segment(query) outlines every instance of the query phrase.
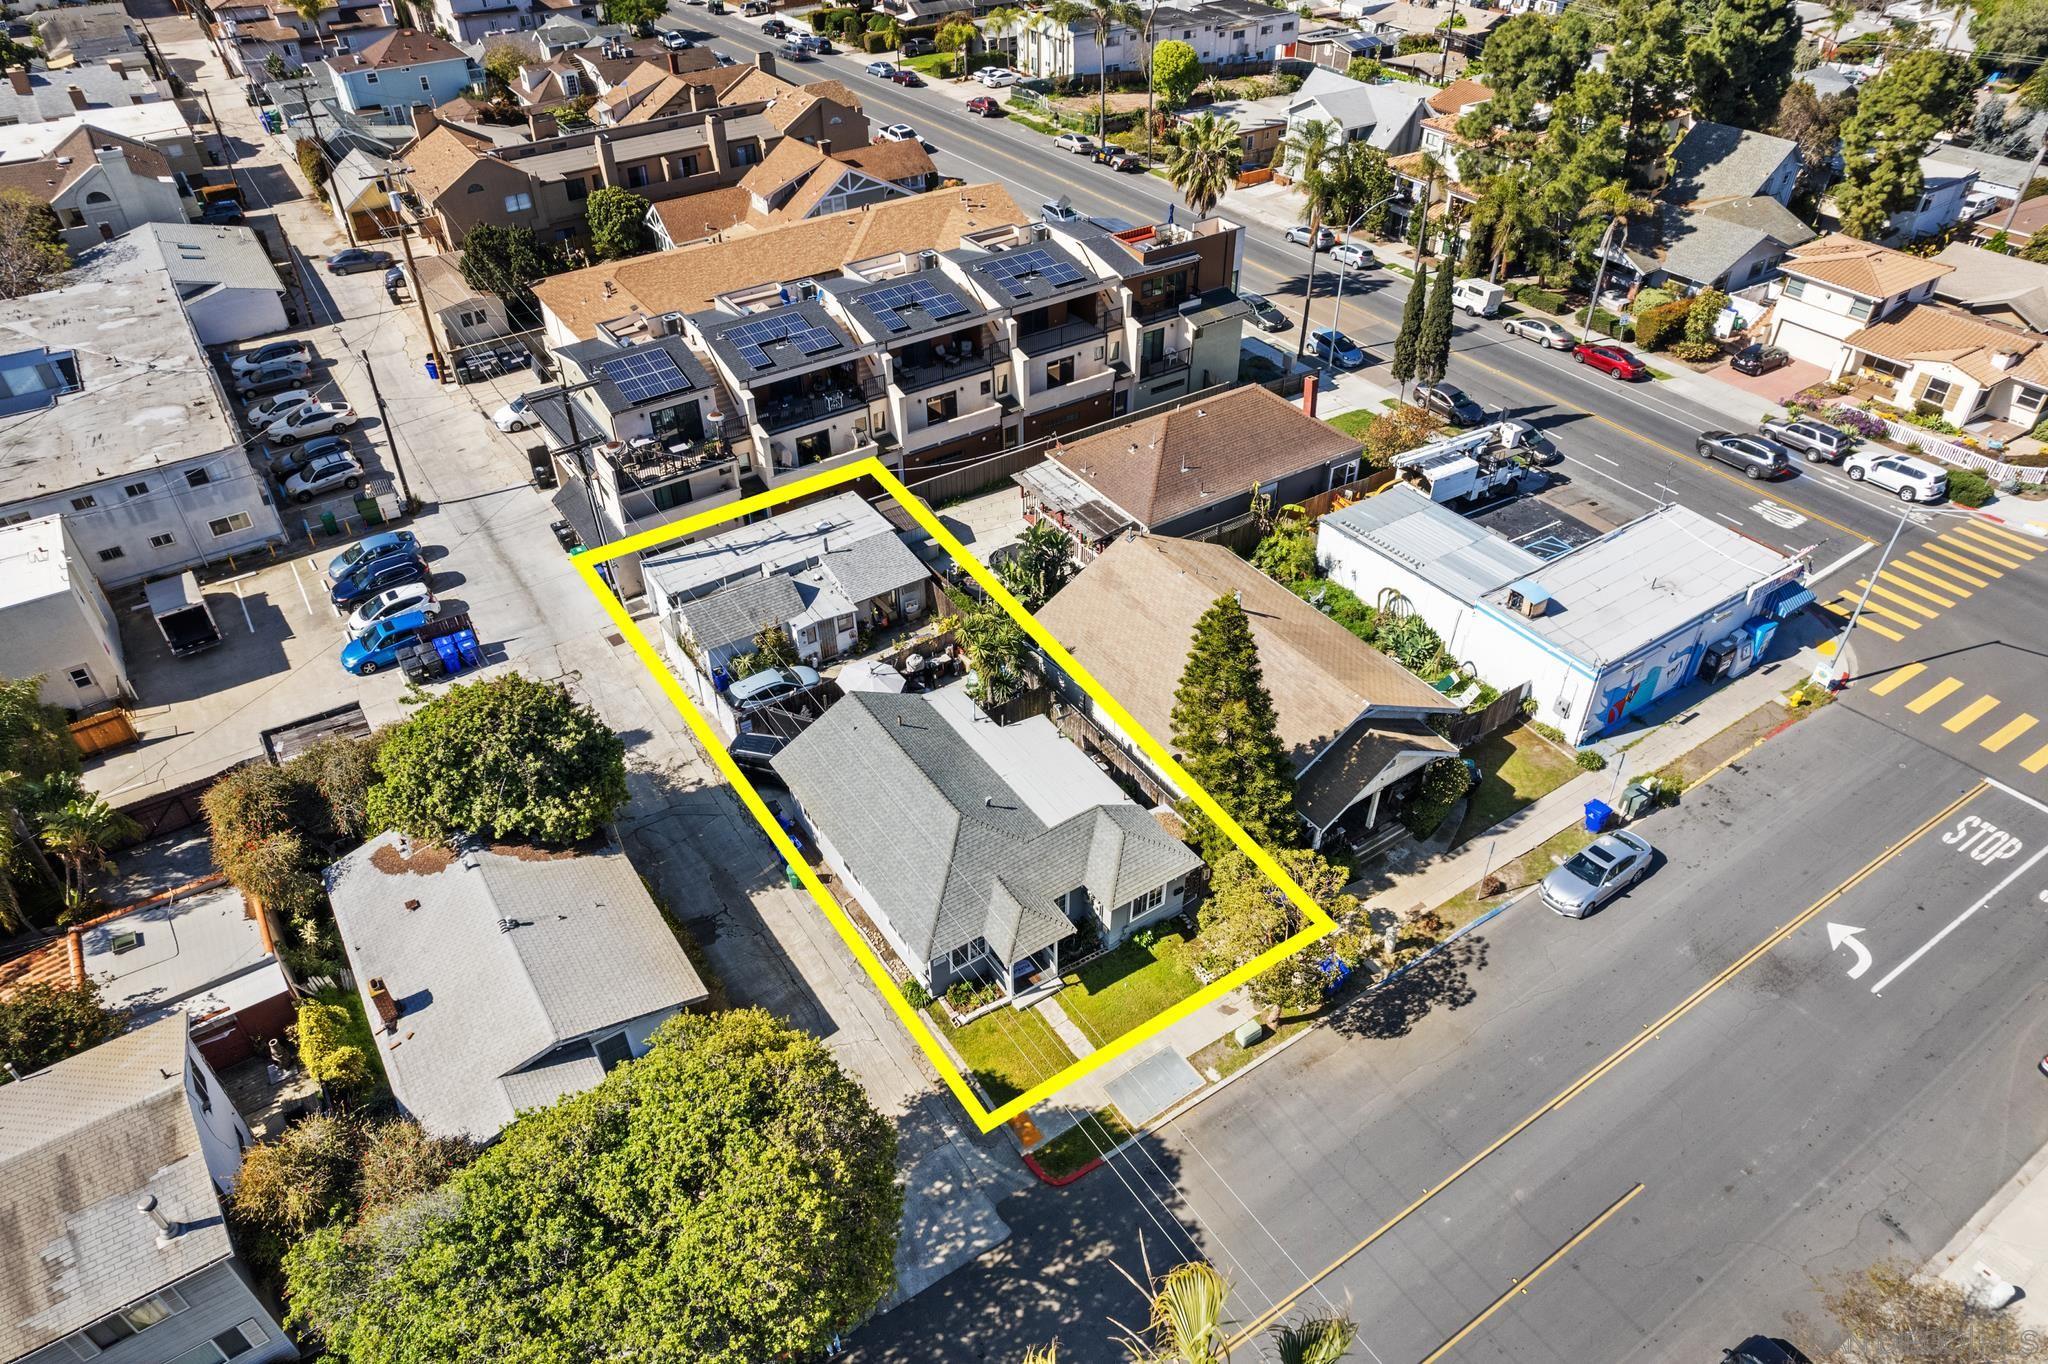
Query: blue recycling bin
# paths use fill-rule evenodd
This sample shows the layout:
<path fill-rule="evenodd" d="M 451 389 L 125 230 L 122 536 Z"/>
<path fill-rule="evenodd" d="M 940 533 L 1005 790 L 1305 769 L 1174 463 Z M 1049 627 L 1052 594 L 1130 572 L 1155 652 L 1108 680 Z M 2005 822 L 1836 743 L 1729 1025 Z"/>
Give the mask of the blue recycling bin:
<path fill-rule="evenodd" d="M 426 376 L 431 380 L 438 382 L 440 378 L 440 369 L 434 357 L 429 357 L 423 362 Z"/>
<path fill-rule="evenodd" d="M 1608 804 L 1599 800 L 1592 800 L 1585 803 L 1584 810 L 1584 826 L 1587 831 L 1598 833 L 1603 831 L 1613 820 L 1614 812 Z"/>

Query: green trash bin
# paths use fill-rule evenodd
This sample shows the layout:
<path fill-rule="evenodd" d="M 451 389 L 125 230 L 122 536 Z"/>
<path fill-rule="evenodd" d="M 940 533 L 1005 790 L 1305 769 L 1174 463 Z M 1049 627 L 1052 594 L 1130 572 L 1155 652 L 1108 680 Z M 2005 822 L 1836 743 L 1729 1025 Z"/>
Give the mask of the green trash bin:
<path fill-rule="evenodd" d="M 339 519 L 330 511 L 322 513 L 320 522 L 323 535 L 331 536 L 339 535 L 341 527 Z"/>
<path fill-rule="evenodd" d="M 788 886 L 792 889 L 803 889 L 804 885 L 799 871 L 792 865 L 786 863 L 785 871 Z"/>

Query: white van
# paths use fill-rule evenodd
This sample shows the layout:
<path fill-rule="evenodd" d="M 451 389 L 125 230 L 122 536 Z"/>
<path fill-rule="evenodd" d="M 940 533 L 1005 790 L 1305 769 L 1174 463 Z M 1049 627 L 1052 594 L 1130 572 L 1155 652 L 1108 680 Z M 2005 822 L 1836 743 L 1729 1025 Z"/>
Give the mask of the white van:
<path fill-rule="evenodd" d="M 1452 297 L 1453 307 L 1471 316 L 1481 318 L 1493 316 L 1500 308 L 1505 296 L 1502 286 L 1486 280 L 1473 278 L 1458 281 L 1454 287 Z"/>

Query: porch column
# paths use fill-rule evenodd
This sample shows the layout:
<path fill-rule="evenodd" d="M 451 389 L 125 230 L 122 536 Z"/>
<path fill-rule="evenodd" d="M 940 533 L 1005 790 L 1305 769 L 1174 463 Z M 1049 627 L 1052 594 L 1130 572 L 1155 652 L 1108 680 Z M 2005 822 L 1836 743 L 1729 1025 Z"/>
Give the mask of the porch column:
<path fill-rule="evenodd" d="M 1005 997 L 1013 1002 L 1016 996 L 1015 985 L 1015 962 L 1002 962 L 998 960 L 1004 974 L 1005 990 Z"/>
<path fill-rule="evenodd" d="M 1376 828 L 1377 822 L 1377 814 L 1381 796 L 1385 788 L 1382 787 L 1374 790 L 1370 798 L 1368 808 L 1368 830 Z"/>

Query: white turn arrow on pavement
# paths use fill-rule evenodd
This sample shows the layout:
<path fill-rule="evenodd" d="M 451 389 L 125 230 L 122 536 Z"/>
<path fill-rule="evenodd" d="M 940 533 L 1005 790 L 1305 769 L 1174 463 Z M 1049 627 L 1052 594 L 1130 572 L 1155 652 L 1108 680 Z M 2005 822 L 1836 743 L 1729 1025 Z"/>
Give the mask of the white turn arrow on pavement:
<path fill-rule="evenodd" d="M 1872 963 L 1871 953 L 1860 941 L 1856 935 L 1863 931 L 1862 928 L 1829 922 L 1827 926 L 1831 950 L 1838 950 L 1846 943 L 1853 951 L 1857 959 L 1855 964 L 1847 973 L 1849 979 L 1858 979 L 1868 970 Z"/>

